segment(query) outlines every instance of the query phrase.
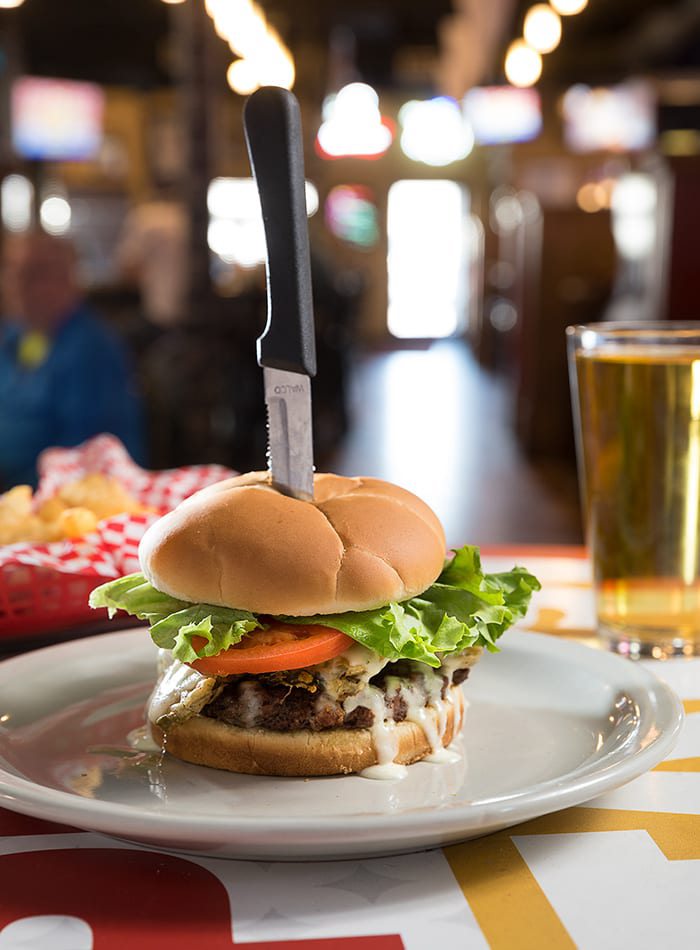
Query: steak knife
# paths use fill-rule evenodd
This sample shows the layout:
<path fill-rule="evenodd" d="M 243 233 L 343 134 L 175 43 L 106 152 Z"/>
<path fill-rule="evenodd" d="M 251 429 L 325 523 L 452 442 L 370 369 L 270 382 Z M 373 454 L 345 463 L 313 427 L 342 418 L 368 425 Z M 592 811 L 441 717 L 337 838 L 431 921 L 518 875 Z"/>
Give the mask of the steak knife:
<path fill-rule="evenodd" d="M 257 343 L 258 364 L 263 367 L 265 394 L 268 416 L 268 460 L 273 487 L 285 494 L 305 500 L 313 500 L 313 446 L 312 441 L 311 378 L 316 374 L 316 359 L 300 110 L 294 94 L 280 87 L 262 87 L 250 96 L 244 107 L 244 125 L 250 161 L 260 197 L 266 241 L 267 324 Z"/>

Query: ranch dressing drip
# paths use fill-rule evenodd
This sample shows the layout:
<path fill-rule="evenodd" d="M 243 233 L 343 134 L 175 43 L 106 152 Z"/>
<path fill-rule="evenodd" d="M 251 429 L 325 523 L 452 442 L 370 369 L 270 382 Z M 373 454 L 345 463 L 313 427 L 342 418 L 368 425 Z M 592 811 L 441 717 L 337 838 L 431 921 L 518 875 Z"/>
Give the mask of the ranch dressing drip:
<path fill-rule="evenodd" d="M 405 778 L 407 774 L 407 767 L 396 762 L 389 762 L 382 764 L 377 764 L 366 768 L 359 773 L 361 777 L 376 780 L 393 781 Z"/>
<path fill-rule="evenodd" d="M 367 778 L 393 780 L 404 777 L 407 769 L 395 761 L 398 750 L 395 721 L 388 716 L 386 698 L 390 702 L 397 696 L 406 704 L 406 718 L 421 728 L 432 750 L 424 761 L 443 764 L 459 762 L 460 756 L 456 751 L 445 749 L 442 743 L 447 730 L 449 710 L 453 708 L 455 717 L 460 713 L 455 709 L 453 697 L 448 688 L 444 699 L 442 695 L 445 674 L 451 679 L 453 669 L 473 665 L 481 651 L 476 649 L 473 656 L 454 658 L 448 671 L 445 663 L 439 671 L 428 667 L 421 671 L 420 682 L 412 683 L 398 676 L 385 677 L 385 692 L 369 685 L 343 702 L 344 712 L 349 713 L 360 706 L 370 709 L 373 715 L 371 734 L 377 757 L 377 764 L 362 770 L 359 775 Z M 455 732 L 459 724 L 455 718 Z"/>
<path fill-rule="evenodd" d="M 418 725 L 423 731 L 433 753 L 443 748 L 443 739 L 447 725 L 447 714 L 448 704 L 441 696 L 443 685 L 442 676 L 429 669 L 421 674 L 422 683 L 409 683 L 397 677 L 387 677 L 387 696 L 400 696 L 406 705 L 406 719 Z"/>
<path fill-rule="evenodd" d="M 368 685 L 358 693 L 347 698 L 343 703 L 344 711 L 348 714 L 361 706 L 369 709 L 373 715 L 373 721 L 370 729 L 379 767 L 394 763 L 398 750 L 398 742 L 396 734 L 396 725 L 393 719 L 388 719 L 384 693 L 376 687 Z"/>
<path fill-rule="evenodd" d="M 461 755 L 456 751 L 446 748 L 442 748 L 432 752 L 423 759 L 422 761 L 435 764 L 455 764 L 461 760 Z"/>

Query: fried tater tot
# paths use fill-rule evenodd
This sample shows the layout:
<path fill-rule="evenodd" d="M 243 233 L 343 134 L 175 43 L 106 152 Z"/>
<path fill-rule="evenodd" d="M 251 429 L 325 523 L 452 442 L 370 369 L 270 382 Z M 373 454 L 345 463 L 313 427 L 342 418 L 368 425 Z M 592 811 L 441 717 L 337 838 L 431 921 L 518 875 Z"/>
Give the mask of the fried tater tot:
<path fill-rule="evenodd" d="M 63 510 L 57 520 L 58 527 L 64 538 L 76 538 L 94 531 L 99 520 L 95 512 L 86 507 L 74 507 Z"/>

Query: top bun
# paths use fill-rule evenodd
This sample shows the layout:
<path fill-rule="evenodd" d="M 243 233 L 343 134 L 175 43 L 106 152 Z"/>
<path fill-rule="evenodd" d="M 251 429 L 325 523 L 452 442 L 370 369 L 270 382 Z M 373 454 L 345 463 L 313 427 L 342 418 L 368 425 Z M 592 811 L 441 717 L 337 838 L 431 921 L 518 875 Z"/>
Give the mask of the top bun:
<path fill-rule="evenodd" d="M 425 590 L 441 572 L 445 555 L 445 535 L 436 514 L 423 502 L 409 491 L 379 479 L 315 474 L 313 503 L 294 499 L 273 490 L 267 472 L 254 472 L 224 480 L 198 492 L 149 527 L 138 547 L 142 570 L 156 589 L 182 600 L 232 607 L 265 614 L 298 616 L 366 610 L 409 598 Z"/>

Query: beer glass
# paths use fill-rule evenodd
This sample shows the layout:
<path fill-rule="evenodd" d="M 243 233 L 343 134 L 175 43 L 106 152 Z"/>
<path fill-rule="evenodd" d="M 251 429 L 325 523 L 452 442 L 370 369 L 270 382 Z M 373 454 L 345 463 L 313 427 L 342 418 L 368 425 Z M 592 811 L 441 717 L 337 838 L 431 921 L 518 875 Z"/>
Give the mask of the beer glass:
<path fill-rule="evenodd" d="M 586 540 L 592 560 L 599 634 L 611 648 L 632 657 L 644 655 L 662 658 L 678 654 L 700 654 L 700 323 L 668 323 L 604 323 L 570 327 L 566 329 L 579 476 Z"/>

